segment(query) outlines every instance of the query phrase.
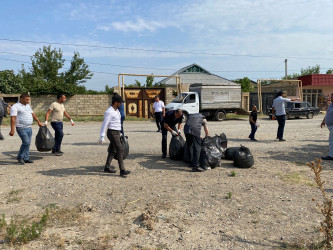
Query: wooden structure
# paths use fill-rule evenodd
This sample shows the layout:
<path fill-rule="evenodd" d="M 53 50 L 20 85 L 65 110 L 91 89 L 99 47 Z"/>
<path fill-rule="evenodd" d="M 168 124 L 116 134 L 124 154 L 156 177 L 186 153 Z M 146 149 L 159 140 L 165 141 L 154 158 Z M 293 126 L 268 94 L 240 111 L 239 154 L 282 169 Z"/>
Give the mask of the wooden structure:
<path fill-rule="evenodd" d="M 299 96 L 300 100 L 302 100 L 302 81 L 300 80 L 285 80 L 267 79 L 258 79 L 257 82 L 258 101 L 258 112 L 263 113 L 263 109 L 262 92 L 262 84 L 261 86 L 262 81 L 275 82 L 293 82 L 297 83 L 297 86 L 298 92 L 297 92 Z"/>

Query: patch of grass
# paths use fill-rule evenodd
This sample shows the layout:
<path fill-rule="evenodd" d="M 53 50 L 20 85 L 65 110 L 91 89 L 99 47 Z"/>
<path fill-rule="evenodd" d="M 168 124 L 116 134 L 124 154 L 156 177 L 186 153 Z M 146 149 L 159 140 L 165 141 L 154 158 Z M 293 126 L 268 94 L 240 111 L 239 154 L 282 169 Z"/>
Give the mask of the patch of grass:
<path fill-rule="evenodd" d="M 225 199 L 231 199 L 232 197 L 232 192 L 228 192 L 226 196 L 225 195 Z"/>
<path fill-rule="evenodd" d="M 22 198 L 23 197 L 19 196 L 24 190 L 23 189 L 19 189 L 17 190 L 13 190 L 10 192 L 9 193 L 6 198 L 7 198 L 7 203 L 11 203 L 20 202 Z"/>
<path fill-rule="evenodd" d="M 38 222 L 34 222 L 33 221 L 31 225 L 27 225 L 25 222 L 21 222 L 14 220 L 16 219 L 11 219 L 9 226 L 5 221 L 5 217 L 3 214 L 2 220 L 4 224 L 3 227 L 5 228 L 6 232 L 5 238 L 5 242 L 11 245 L 18 244 L 25 244 L 28 242 L 38 238 L 41 234 L 44 229 L 45 229 L 47 222 L 49 218 L 49 214 L 48 209 L 46 209 L 40 220 Z"/>
<path fill-rule="evenodd" d="M 294 163 L 298 166 L 304 166 L 302 165 L 306 166 L 306 163 L 299 161 L 295 161 Z"/>
<path fill-rule="evenodd" d="M 237 173 L 235 171 L 231 171 L 233 172 L 230 172 L 230 176 L 235 177 Z"/>
<path fill-rule="evenodd" d="M 312 181 L 302 173 L 300 172 L 290 172 L 292 173 L 288 173 L 282 174 L 283 173 L 278 174 L 278 176 L 281 180 L 296 184 L 304 185 L 309 186 L 315 186 L 315 183 Z"/>

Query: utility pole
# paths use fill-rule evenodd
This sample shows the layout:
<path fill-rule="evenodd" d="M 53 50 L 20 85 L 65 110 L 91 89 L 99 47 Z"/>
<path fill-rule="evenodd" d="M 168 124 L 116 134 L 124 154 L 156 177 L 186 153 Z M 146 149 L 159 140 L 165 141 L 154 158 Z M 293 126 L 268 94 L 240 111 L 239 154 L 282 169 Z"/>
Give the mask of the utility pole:
<path fill-rule="evenodd" d="M 287 80 L 287 59 L 285 59 L 285 80 Z"/>

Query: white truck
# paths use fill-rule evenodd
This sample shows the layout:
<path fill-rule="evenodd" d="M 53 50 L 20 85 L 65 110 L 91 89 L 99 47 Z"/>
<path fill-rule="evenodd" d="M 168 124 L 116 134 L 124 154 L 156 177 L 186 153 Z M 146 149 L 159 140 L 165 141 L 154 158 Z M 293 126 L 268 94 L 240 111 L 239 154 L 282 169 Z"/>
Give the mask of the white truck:
<path fill-rule="evenodd" d="M 207 118 L 212 118 L 217 121 L 221 121 L 225 119 L 227 113 L 231 113 L 241 108 L 241 86 L 237 84 L 233 85 L 215 85 L 195 84 L 191 84 L 188 92 L 184 92 L 179 95 L 170 103 L 166 106 L 166 110 L 183 109 L 184 119 L 186 121 L 189 114 L 200 113 Z"/>

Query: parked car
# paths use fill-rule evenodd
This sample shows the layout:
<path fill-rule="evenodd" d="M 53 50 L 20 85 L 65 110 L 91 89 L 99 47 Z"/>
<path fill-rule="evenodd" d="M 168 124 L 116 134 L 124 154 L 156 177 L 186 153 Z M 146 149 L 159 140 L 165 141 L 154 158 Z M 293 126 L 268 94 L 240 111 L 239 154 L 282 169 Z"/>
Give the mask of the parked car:
<path fill-rule="evenodd" d="M 287 102 L 285 106 L 286 114 L 287 119 L 293 118 L 306 117 L 309 119 L 310 119 L 314 118 L 312 117 L 319 114 L 320 113 L 320 109 L 316 107 L 312 107 L 310 103 L 308 102 L 294 101 L 296 102 Z M 267 114 L 272 120 L 272 108 L 268 108 L 270 109 L 267 109 Z"/>

